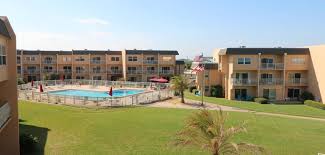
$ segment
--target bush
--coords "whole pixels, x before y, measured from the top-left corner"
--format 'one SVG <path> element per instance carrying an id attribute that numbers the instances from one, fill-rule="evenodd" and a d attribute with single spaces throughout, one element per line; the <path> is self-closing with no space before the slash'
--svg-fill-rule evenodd
<path id="1" fill-rule="evenodd" d="M 39 142 L 38 138 L 30 134 L 21 134 L 20 137 L 20 150 L 21 154 L 31 153 L 36 152 L 38 148 Z"/>
<path id="2" fill-rule="evenodd" d="M 17 83 L 18 85 L 25 84 L 25 80 L 24 82 L 21 78 L 17 78 Z"/>
<path id="3" fill-rule="evenodd" d="M 318 102 L 310 100 L 307 100 L 303 103 L 306 105 L 317 108 L 324 110 L 325 110 L 325 104 Z"/>
<path id="4" fill-rule="evenodd" d="M 254 102 L 256 102 L 262 104 L 268 104 L 268 100 L 265 98 L 254 98 Z"/>
<path id="5" fill-rule="evenodd" d="M 211 86 L 211 96 L 216 97 L 223 97 L 223 87 L 221 85 L 217 85 L 215 86 Z"/>
<path id="6" fill-rule="evenodd" d="M 188 88 L 190 90 L 188 91 L 192 93 L 194 89 L 198 89 L 197 88 L 196 86 L 192 86 Z"/>
<path id="7" fill-rule="evenodd" d="M 315 98 L 313 94 L 307 91 L 304 91 L 300 96 L 300 97 L 303 101 L 310 100 L 314 100 Z"/>

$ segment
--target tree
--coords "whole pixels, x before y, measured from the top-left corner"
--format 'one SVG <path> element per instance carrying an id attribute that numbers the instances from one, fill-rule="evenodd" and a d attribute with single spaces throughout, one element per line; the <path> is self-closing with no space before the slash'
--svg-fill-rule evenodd
<path id="1" fill-rule="evenodd" d="M 245 143 L 235 143 L 231 141 L 234 136 L 235 135 L 241 132 L 246 132 L 245 123 L 243 123 L 236 127 L 227 127 L 225 124 L 227 120 L 226 114 L 220 109 L 219 111 L 215 111 L 201 110 L 195 113 L 189 117 L 184 128 L 176 134 L 175 145 L 180 146 L 189 146 L 189 145 L 202 147 L 202 149 L 210 151 L 212 155 L 226 155 L 239 154 L 244 152 L 252 154 L 260 154 L 265 152 L 264 148 L 256 145 Z"/>
<path id="2" fill-rule="evenodd" d="M 181 97 L 181 103 L 185 103 L 184 98 L 184 91 L 188 88 L 189 84 L 188 79 L 186 77 L 182 76 L 174 76 L 173 78 L 172 76 L 171 85 L 172 89 L 175 91 L 180 93 Z"/>

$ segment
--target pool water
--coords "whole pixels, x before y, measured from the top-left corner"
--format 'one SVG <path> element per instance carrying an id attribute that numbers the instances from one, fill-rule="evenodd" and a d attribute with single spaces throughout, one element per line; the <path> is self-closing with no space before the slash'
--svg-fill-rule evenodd
<path id="1" fill-rule="evenodd" d="M 83 90 L 67 89 L 69 90 L 52 91 L 48 93 L 50 94 L 62 96 L 76 96 L 81 97 L 98 98 L 104 98 L 111 97 L 110 95 L 109 97 L 108 91 L 99 91 Z M 120 97 L 132 95 L 138 94 L 143 92 L 144 90 L 125 89 L 116 89 L 118 90 L 113 90 L 113 92 L 112 96 L 115 97 Z"/>

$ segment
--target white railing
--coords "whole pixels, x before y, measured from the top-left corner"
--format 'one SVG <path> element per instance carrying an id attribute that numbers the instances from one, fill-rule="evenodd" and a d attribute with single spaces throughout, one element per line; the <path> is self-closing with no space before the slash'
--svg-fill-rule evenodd
<path id="1" fill-rule="evenodd" d="M 260 81 L 260 85 L 279 85 L 283 84 L 283 79 L 279 78 L 261 78 Z"/>
<path id="2" fill-rule="evenodd" d="M 257 84 L 257 80 L 255 79 L 239 79 L 233 78 L 232 80 L 232 84 L 236 86 L 249 85 L 256 85 Z"/>
<path id="3" fill-rule="evenodd" d="M 157 89 L 153 91 L 151 90 L 146 92 L 133 95 L 126 96 L 120 97 L 84 97 L 72 96 L 56 95 L 46 92 L 41 93 L 31 89 L 31 85 L 27 84 L 18 86 L 19 90 L 19 99 L 24 100 L 28 100 L 40 102 L 46 102 L 52 104 L 67 104 L 83 106 L 100 106 L 104 107 L 111 106 L 123 106 L 145 104 L 150 103 L 167 99 L 173 96 L 173 92 L 169 88 L 169 84 L 161 84 L 146 82 L 127 82 L 115 81 L 93 80 L 71 80 L 59 81 L 52 80 L 54 81 L 38 81 L 34 82 L 34 87 L 38 87 L 38 85 L 42 83 L 45 86 L 56 85 L 60 85 L 64 88 L 69 89 L 71 85 L 89 84 L 91 88 L 96 88 L 96 86 L 107 86 L 107 91 L 111 85 L 116 88 L 140 88 L 144 89 L 155 88 Z M 60 84 L 63 81 L 64 85 Z"/>
<path id="4" fill-rule="evenodd" d="M 9 104 L 7 103 L 6 103 L 1 106 L 0 107 L 0 130 L 3 126 L 7 121 L 10 117 L 11 109 Z"/>
<path id="5" fill-rule="evenodd" d="M 288 85 L 307 85 L 308 81 L 307 83 L 307 79 L 303 78 L 288 78 L 290 79 L 286 79 L 288 80 L 286 81 Z"/>
<path id="6" fill-rule="evenodd" d="M 283 70 L 284 68 L 284 63 L 261 63 L 260 69 L 267 70 Z"/>

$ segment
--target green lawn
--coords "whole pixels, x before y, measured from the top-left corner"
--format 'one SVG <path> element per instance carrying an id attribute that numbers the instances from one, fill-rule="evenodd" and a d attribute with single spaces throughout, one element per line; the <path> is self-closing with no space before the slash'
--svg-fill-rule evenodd
<path id="1" fill-rule="evenodd" d="M 192 110 L 153 108 L 138 107 L 130 108 L 102 109 L 101 110 L 80 108 L 21 102 L 19 105 L 19 112 L 21 121 L 20 132 L 31 133 L 40 136 L 40 141 L 45 146 L 44 153 L 47 154 L 135 154 L 145 154 L 149 155 L 154 154 L 207 154 L 207 152 L 201 152 L 196 148 L 177 149 L 172 146 L 168 145 L 176 132 L 183 126 L 183 120 L 194 111 Z M 229 116 L 229 123 L 234 124 L 245 120 L 248 121 L 248 133 L 237 136 L 235 140 L 239 140 L 257 144 L 264 146 L 271 154 L 282 155 L 294 154 L 297 155 L 314 155 L 318 152 L 325 152 L 324 144 L 325 134 L 325 125 L 323 122 L 285 118 L 255 115 L 251 113 L 238 113 L 232 112 Z"/>
<path id="2" fill-rule="evenodd" d="M 323 110 L 308 106 L 301 104 L 297 105 L 290 105 L 270 104 L 261 104 L 253 102 L 241 101 L 228 100 L 223 98 L 208 97 L 204 97 L 204 101 L 207 102 L 222 105 L 241 108 L 241 109 L 254 110 L 252 111 L 264 112 L 275 113 L 292 115 L 303 116 L 319 118 L 325 118 L 325 110 Z M 194 100 L 201 101 L 201 97 L 188 92 L 185 92 L 185 98 L 186 98 Z"/>

